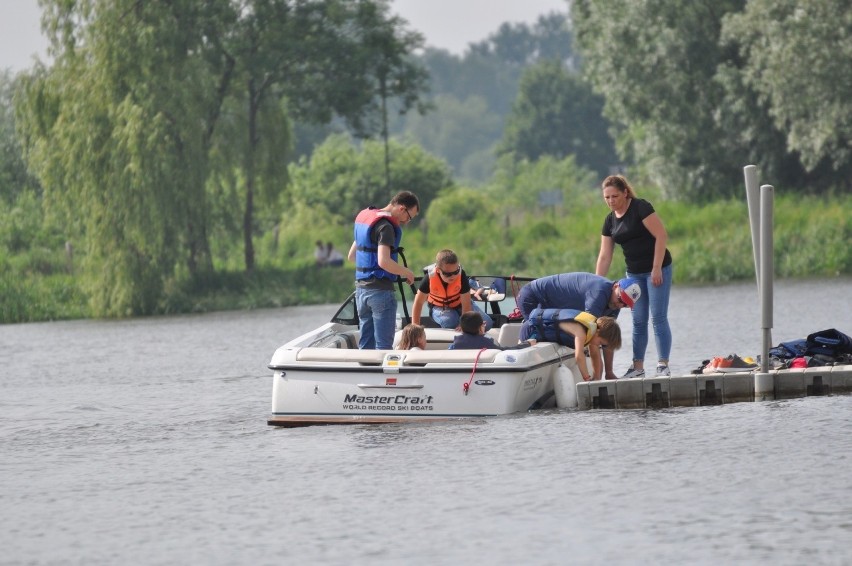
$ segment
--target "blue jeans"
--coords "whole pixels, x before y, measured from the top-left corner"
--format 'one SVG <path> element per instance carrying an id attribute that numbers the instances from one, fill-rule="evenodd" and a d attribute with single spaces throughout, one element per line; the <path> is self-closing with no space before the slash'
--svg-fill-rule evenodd
<path id="1" fill-rule="evenodd" d="M 430 317 L 441 327 L 454 329 L 459 326 L 461 311 L 461 307 L 455 308 L 449 308 L 445 309 L 437 307 L 430 307 Z M 493 321 L 490 316 L 483 311 L 475 302 L 472 302 L 472 309 L 480 313 L 486 325 L 486 331 L 493 327 Z"/>
<path id="2" fill-rule="evenodd" d="M 371 349 L 388 350 L 392 349 L 396 325 L 397 304 L 394 291 L 356 287 L 355 294 L 356 305 L 360 322 L 360 330 L 359 349 Z"/>
<path id="3" fill-rule="evenodd" d="M 641 289 L 642 295 L 632 310 L 633 330 L 633 361 L 644 361 L 648 340 L 648 332 L 649 312 L 653 322 L 656 347 L 659 360 L 669 360 L 672 343 L 672 335 L 667 314 L 672 284 L 672 264 L 662 268 L 663 282 L 660 286 L 653 286 L 650 272 L 638 274 L 627 272 L 628 276 L 636 279 Z"/>

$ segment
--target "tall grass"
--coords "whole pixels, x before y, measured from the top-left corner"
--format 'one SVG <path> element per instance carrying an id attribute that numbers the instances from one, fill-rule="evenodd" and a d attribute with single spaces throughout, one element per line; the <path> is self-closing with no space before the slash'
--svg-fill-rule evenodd
<path id="1" fill-rule="evenodd" d="M 448 247 L 456 251 L 468 273 L 540 276 L 557 272 L 594 271 L 603 220 L 608 211 L 596 190 L 558 208 L 520 210 L 495 199 L 469 199 L 475 206 L 460 207 L 455 195 L 426 212 L 404 232 L 403 246 L 409 266 L 416 272 L 433 261 L 437 250 Z M 239 257 L 217 260 L 218 272 L 190 279 L 186 277 L 168 282 L 157 313 L 178 313 L 341 302 L 353 289 L 353 267 L 317 269 L 312 256 L 315 239 L 330 240 L 345 254 L 351 242 L 351 222 L 301 210 L 298 219 L 282 228 L 278 241 L 262 236 L 257 270 L 250 276 L 241 271 Z M 653 203 L 667 229 L 677 284 L 721 283 L 754 278 L 754 264 L 747 208 L 744 201 L 720 201 L 701 206 L 653 199 Z M 852 196 L 826 197 L 784 195 L 776 197 L 774 214 L 775 265 L 777 278 L 852 276 Z M 62 250 L 49 251 L 40 248 L 12 256 L 0 249 L 0 322 L 4 323 L 89 317 L 91 313 L 80 277 L 68 273 Z M 623 257 L 618 249 L 608 276 L 614 279 L 624 273 Z"/>

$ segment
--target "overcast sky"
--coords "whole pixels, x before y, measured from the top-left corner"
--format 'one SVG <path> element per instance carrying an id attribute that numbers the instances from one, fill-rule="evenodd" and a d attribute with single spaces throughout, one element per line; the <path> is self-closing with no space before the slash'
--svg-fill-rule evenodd
<path id="1" fill-rule="evenodd" d="M 552 12 L 566 12 L 568 4 L 566 0 L 391 0 L 391 11 L 409 21 L 409 27 L 424 34 L 428 45 L 446 49 L 458 55 L 462 54 L 469 43 L 480 41 L 496 30 L 502 22 L 516 23 L 520 22 L 533 23 L 541 15 Z M 46 53 L 46 41 L 40 32 L 40 11 L 37 0 L 0 0 L 0 69 L 10 68 L 15 72 L 30 67 L 35 53 L 44 60 Z"/>

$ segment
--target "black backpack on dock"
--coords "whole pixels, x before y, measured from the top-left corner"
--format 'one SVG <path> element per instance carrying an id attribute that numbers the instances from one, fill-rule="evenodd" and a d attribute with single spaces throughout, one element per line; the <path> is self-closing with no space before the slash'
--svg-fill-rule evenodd
<path id="1" fill-rule="evenodd" d="M 841 361 L 848 356 L 852 356 L 852 338 L 845 334 L 835 329 L 828 329 L 807 335 L 805 354 L 813 356 L 824 356 L 827 358 L 836 358 L 832 361 Z"/>

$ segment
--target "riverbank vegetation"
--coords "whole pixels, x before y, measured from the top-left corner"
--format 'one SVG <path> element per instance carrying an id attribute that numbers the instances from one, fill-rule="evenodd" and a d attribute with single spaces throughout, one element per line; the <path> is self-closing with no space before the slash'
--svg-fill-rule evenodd
<path id="1" fill-rule="evenodd" d="M 472 189 L 461 189 L 440 199 L 404 234 L 404 255 L 415 272 L 433 261 L 436 251 L 448 246 L 459 253 L 466 270 L 472 273 L 536 276 L 567 271 L 593 271 L 599 244 L 600 227 L 607 210 L 596 189 L 565 206 L 512 212 L 488 199 L 477 198 Z M 352 291 L 354 275 L 351 262 L 340 268 L 316 268 L 312 253 L 316 238 L 336 242 L 339 248 L 348 249 L 351 227 L 336 223 L 318 228 L 323 212 L 301 216 L 278 235 L 288 242 L 275 244 L 271 234 L 261 239 L 258 267 L 249 275 L 243 269 L 222 267 L 202 277 L 171 280 L 152 314 L 167 314 L 275 307 L 340 302 Z M 746 199 L 718 201 L 705 205 L 657 200 L 649 190 L 639 194 L 651 199 L 668 228 L 677 285 L 725 283 L 755 278 Z M 782 193 L 775 202 L 775 265 L 778 278 L 852 276 L 852 216 L 852 196 L 817 198 Z M 95 317 L 84 280 L 74 273 L 75 256 L 71 264 L 60 239 L 54 239 L 52 250 L 49 241 L 13 256 L 0 254 L 0 323 Z M 618 278 L 625 270 L 618 253 L 608 276 Z M 239 264 L 239 251 L 235 245 L 231 259 L 222 258 L 224 264 Z M 470 206 L 467 215 L 460 203 Z"/>
<path id="2" fill-rule="evenodd" d="M 352 288 L 352 268 L 316 269 L 311 256 L 315 240 L 329 241 L 346 253 L 356 212 L 367 205 L 383 206 L 396 191 L 407 189 L 419 194 L 423 210 L 404 235 L 405 256 L 415 270 L 431 262 L 439 248 L 455 248 L 468 272 L 538 274 L 593 270 L 605 213 L 598 184 L 609 171 L 622 171 L 659 212 L 669 232 L 677 284 L 728 282 L 753 277 L 753 259 L 742 182 L 742 166 L 756 164 L 760 182 L 776 186 L 775 224 L 776 272 L 779 277 L 852 275 L 850 219 L 852 101 L 845 87 L 852 78 L 852 41 L 842 0 L 721 1 L 709 13 L 704 4 L 604 0 L 571 2 L 572 14 L 550 14 L 533 25 L 506 25 L 459 57 L 424 47 L 422 36 L 392 14 L 386 0 L 272 0 L 185 2 L 117 0 L 43 1 L 43 29 L 50 42 L 52 60 L 13 77 L 0 72 L 0 322 L 128 316 L 340 301 Z M 608 276 L 624 272 L 617 258 Z"/>

